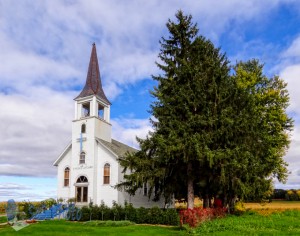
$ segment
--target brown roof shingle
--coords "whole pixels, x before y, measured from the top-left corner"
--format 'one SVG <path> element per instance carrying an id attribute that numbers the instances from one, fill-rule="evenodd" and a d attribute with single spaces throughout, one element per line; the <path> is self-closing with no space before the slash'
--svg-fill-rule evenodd
<path id="1" fill-rule="evenodd" d="M 99 67 L 95 43 L 93 43 L 92 51 L 91 53 L 86 82 L 85 86 L 81 92 L 75 99 L 86 97 L 91 95 L 95 95 L 105 102 L 110 105 L 111 104 L 107 98 L 103 90 L 100 76 L 100 72 Z"/>
<path id="2" fill-rule="evenodd" d="M 100 142 L 110 150 L 114 153 L 120 158 L 124 157 L 127 152 L 132 153 L 137 152 L 138 150 L 131 147 L 125 144 L 113 139 L 112 140 L 111 142 L 108 142 L 101 139 L 96 139 Z"/>

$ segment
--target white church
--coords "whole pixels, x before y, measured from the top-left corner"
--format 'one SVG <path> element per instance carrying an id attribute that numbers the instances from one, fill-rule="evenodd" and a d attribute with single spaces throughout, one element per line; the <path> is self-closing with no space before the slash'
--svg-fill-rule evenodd
<path id="1" fill-rule="evenodd" d="M 76 204 L 80 206 L 86 205 L 92 202 L 100 206 L 102 200 L 107 206 L 112 206 L 112 202 L 115 201 L 119 204 L 123 205 L 125 201 L 132 204 L 136 207 L 152 207 L 152 206 L 165 207 L 164 200 L 156 202 L 150 201 L 147 195 L 148 188 L 146 183 L 142 189 L 138 190 L 134 196 L 131 196 L 125 192 L 117 190 L 114 186 L 123 180 L 122 168 L 118 162 L 118 158 L 123 157 L 126 152 L 134 152 L 137 150 L 111 138 L 111 134 L 112 126 L 110 122 L 110 109 L 111 105 L 104 92 L 102 87 L 95 43 L 93 44 L 85 86 L 81 92 L 75 99 L 75 116 L 72 122 L 72 140 L 65 149 L 59 156 L 53 165 L 57 167 L 57 177 L 58 181 L 57 196 L 65 201 L 75 197 Z"/>

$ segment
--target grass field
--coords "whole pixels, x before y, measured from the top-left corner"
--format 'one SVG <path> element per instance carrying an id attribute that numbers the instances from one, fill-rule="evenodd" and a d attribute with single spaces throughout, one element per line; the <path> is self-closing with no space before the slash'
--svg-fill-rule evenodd
<path id="1" fill-rule="evenodd" d="M 254 213 L 250 213 L 240 216 L 231 215 L 224 218 L 209 221 L 194 229 L 182 230 L 178 227 L 169 227 L 142 225 L 132 225 L 115 227 L 109 226 L 98 226 L 94 224 L 74 222 L 67 222 L 62 220 L 58 221 L 54 220 L 50 221 L 45 221 L 33 224 L 17 232 L 8 226 L 0 229 L 0 235 L 57 235 L 76 236 L 103 235 L 108 236 L 115 235 L 134 236 L 153 235 L 158 236 L 162 235 L 166 236 L 189 235 L 214 235 L 216 236 L 227 235 L 231 236 L 256 235 L 266 236 L 271 235 L 300 235 L 300 210 L 289 210 L 284 212 L 272 214 L 268 216 L 264 216 Z"/>
<path id="2" fill-rule="evenodd" d="M 24 228 L 17 232 L 9 226 L 5 226 L 4 228 L 0 228 L 0 235 L 33 235 L 31 236 L 38 235 L 61 236 L 82 236 L 97 235 L 114 236 L 112 235 L 133 236 L 150 235 L 157 236 L 173 236 L 186 235 L 186 231 L 182 230 L 178 227 L 147 226 L 143 225 L 134 225 L 114 227 L 110 226 L 100 226 L 91 225 L 79 222 L 69 222 L 61 220 L 53 220 L 49 221 L 45 221 L 36 223 Z"/>
<path id="3" fill-rule="evenodd" d="M 300 202 L 274 201 L 271 203 L 262 204 L 256 203 L 245 203 L 245 207 L 252 210 L 240 216 L 230 215 L 224 218 L 206 222 L 194 229 L 181 229 L 178 227 L 153 226 L 147 225 L 110 226 L 100 226 L 92 222 L 72 222 L 52 220 L 40 222 L 31 225 L 16 232 L 9 225 L 0 226 L 0 235 L 67 235 L 77 236 L 86 235 L 103 235 L 107 236 L 114 235 L 134 236 L 153 235 L 175 236 L 184 235 L 227 235 L 231 236 L 249 235 L 300 235 Z M 2 216 L 0 219 L 0 223 L 6 222 L 6 217 Z M 268 214 L 260 214 L 263 212 L 268 212 Z M 290 209 L 299 209 L 297 210 L 288 210 Z"/>
<path id="4" fill-rule="evenodd" d="M 246 209 L 267 209 L 265 208 L 274 209 L 299 209 L 300 211 L 300 201 L 279 201 L 275 200 L 270 203 L 244 203 Z"/>
<path id="5" fill-rule="evenodd" d="M 284 201 L 274 200 L 270 203 L 244 203 L 244 205 L 246 208 L 247 209 L 264 209 L 268 208 L 277 209 L 300 209 L 300 201 Z M 195 207 L 202 207 L 202 201 L 197 198 L 196 198 L 194 203 Z M 176 203 L 176 207 L 179 208 L 186 208 L 187 203 Z"/>
<path id="6" fill-rule="evenodd" d="M 278 213 L 274 213 L 268 216 L 263 216 L 256 214 L 253 215 L 247 214 L 240 216 L 236 216 L 232 215 L 221 219 L 217 219 L 213 221 L 206 222 L 199 227 L 194 230 L 196 235 L 213 235 L 218 236 L 225 235 L 240 236 L 247 235 L 256 236 L 280 235 L 284 236 L 289 235 L 300 235 L 300 210 L 290 210 L 284 212 Z"/>

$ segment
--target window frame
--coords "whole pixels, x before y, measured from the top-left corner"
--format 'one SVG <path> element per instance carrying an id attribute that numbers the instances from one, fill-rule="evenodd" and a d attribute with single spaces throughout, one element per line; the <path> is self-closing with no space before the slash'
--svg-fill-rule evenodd
<path id="1" fill-rule="evenodd" d="M 64 187 L 69 187 L 70 183 L 70 168 L 68 167 L 67 166 L 64 170 Z"/>
<path id="2" fill-rule="evenodd" d="M 85 164 L 86 156 L 86 152 L 85 151 L 81 151 L 79 157 L 79 164 Z"/>
<path id="3" fill-rule="evenodd" d="M 106 185 L 110 184 L 110 177 L 111 173 L 110 168 L 111 170 L 110 166 L 112 166 L 108 163 L 105 163 L 103 169 L 103 184 Z"/>

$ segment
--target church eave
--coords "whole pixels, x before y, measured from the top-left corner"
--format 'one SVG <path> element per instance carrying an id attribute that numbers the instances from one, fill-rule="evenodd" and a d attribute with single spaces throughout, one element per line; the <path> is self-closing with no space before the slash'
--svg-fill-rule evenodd
<path id="1" fill-rule="evenodd" d="M 81 97 L 77 96 L 79 97 L 74 98 L 74 101 L 80 102 L 85 101 L 91 100 L 93 97 L 94 96 L 96 96 L 97 100 L 101 101 L 103 104 L 108 105 L 106 106 L 112 105 L 108 100 L 104 100 L 104 99 L 97 95 L 88 95 L 90 96 Z"/>
<path id="2" fill-rule="evenodd" d="M 72 146 L 72 142 L 70 142 L 59 156 L 55 161 L 53 164 L 53 166 L 58 166 L 58 165 L 60 162 L 64 157 L 66 153 L 70 150 Z"/>

